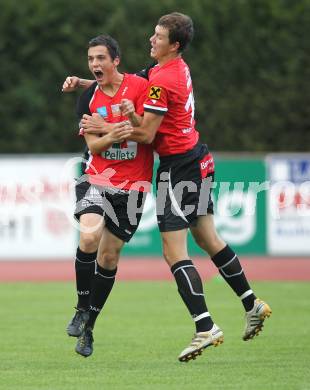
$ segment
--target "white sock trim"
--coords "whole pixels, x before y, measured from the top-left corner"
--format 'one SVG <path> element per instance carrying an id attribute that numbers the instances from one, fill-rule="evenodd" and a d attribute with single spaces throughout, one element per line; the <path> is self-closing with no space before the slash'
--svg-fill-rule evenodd
<path id="1" fill-rule="evenodd" d="M 183 273 L 187 281 L 190 288 L 190 290 L 192 294 L 192 295 L 199 296 L 204 296 L 204 294 L 202 293 L 196 293 L 193 289 L 193 287 L 187 274 L 184 270 L 185 269 L 181 269 L 181 270 Z"/>
<path id="2" fill-rule="evenodd" d="M 237 273 L 229 275 L 227 274 L 221 269 L 221 271 L 224 275 L 226 278 L 232 278 L 232 277 L 241 275 L 243 272 L 243 268 L 241 268 L 241 271 Z"/>
<path id="3" fill-rule="evenodd" d="M 231 260 L 230 258 L 230 260 L 227 263 L 220 267 L 219 268 L 219 269 L 223 274 L 226 278 L 230 278 L 241 275 L 243 272 L 243 268 L 241 267 L 241 271 L 238 272 L 230 275 L 225 272 L 224 269 L 227 266 L 234 261 L 237 257 L 236 253 Z M 241 264 L 239 265 L 241 266 Z"/>
<path id="4" fill-rule="evenodd" d="M 195 266 L 193 265 L 184 265 L 186 266 L 181 266 L 175 270 L 174 269 L 173 275 L 179 270 L 184 268 L 193 267 Z"/>
<path id="5" fill-rule="evenodd" d="M 210 313 L 209 312 L 205 312 L 201 314 L 196 317 L 194 317 L 194 321 L 196 322 L 204 318 L 209 317 L 210 317 Z"/>
<path id="6" fill-rule="evenodd" d="M 108 276 L 102 275 L 99 271 L 98 273 L 97 267 L 97 263 L 96 261 L 95 270 L 95 275 L 98 275 L 104 278 L 109 279 L 114 279 L 116 276 L 116 274 L 112 276 Z"/>
<path id="7" fill-rule="evenodd" d="M 253 291 L 251 289 L 249 290 L 248 290 L 242 294 L 239 298 L 242 300 L 251 295 L 252 293 L 253 295 Z"/>
<path id="8" fill-rule="evenodd" d="M 99 272 L 97 272 L 99 271 L 95 272 L 95 274 L 107 279 L 114 279 L 115 278 L 115 274 L 114 276 L 107 276 L 103 275 Z"/>
<path id="9" fill-rule="evenodd" d="M 92 263 L 96 262 L 96 259 L 92 261 L 88 262 L 90 261 L 83 261 L 81 260 L 77 257 L 74 259 L 79 262 L 84 264 L 88 263 Z"/>
<path id="10" fill-rule="evenodd" d="M 236 254 L 235 254 L 232 259 L 231 259 L 226 263 L 220 267 L 218 268 L 221 270 L 231 263 L 232 262 L 234 261 L 237 256 Z"/>

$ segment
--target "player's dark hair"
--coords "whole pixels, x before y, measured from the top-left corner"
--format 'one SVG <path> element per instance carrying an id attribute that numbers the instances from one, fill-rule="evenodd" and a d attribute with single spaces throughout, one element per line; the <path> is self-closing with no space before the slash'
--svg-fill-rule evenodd
<path id="1" fill-rule="evenodd" d="M 107 49 L 113 61 L 116 57 L 120 58 L 121 56 L 121 52 L 117 41 L 110 36 L 108 35 L 100 35 L 90 40 L 88 44 L 88 48 L 98 46 L 105 46 Z"/>
<path id="2" fill-rule="evenodd" d="M 172 43 L 179 42 L 180 46 L 177 52 L 181 52 L 185 50 L 192 40 L 194 35 L 194 29 L 192 19 L 187 15 L 178 12 L 174 12 L 163 16 L 158 20 L 158 25 L 168 29 L 169 33 L 169 41 L 172 45 Z"/>

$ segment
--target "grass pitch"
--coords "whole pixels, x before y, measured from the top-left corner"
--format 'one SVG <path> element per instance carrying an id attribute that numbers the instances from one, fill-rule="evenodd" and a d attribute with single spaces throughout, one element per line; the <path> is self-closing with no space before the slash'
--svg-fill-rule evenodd
<path id="1" fill-rule="evenodd" d="M 239 301 L 224 283 L 215 279 L 204 284 L 209 309 L 215 321 L 224 331 L 225 343 L 217 348 L 207 348 L 197 360 L 186 363 L 178 363 L 177 357 L 181 350 L 189 343 L 194 331 L 194 326 L 176 291 L 174 282 L 117 282 L 105 309 L 98 319 L 94 335 L 94 354 L 86 359 L 76 354 L 74 348 L 76 339 L 67 337 L 65 328 L 72 315 L 75 302 L 73 283 L 50 283 L 34 284 L 28 283 L 0 284 L 1 304 L 0 340 L 1 345 L 0 390 L 93 390 L 97 389 L 120 390 L 167 389 L 171 390 L 190 389 L 303 390 L 310 389 L 309 363 L 310 359 L 310 321 L 309 305 L 310 287 L 308 283 L 253 283 L 256 293 L 271 305 L 273 312 L 271 318 L 266 320 L 264 331 L 252 341 L 242 342 L 241 337 L 244 326 L 243 310 Z"/>

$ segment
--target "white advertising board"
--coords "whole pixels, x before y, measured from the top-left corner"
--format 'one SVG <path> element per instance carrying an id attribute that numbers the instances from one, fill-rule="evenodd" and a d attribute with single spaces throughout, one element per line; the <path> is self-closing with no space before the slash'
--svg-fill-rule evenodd
<path id="1" fill-rule="evenodd" d="M 29 260 L 60 259 L 73 257 L 77 241 L 77 232 L 70 220 L 74 210 L 74 180 L 76 168 L 73 164 L 68 164 L 71 156 L 63 156 L 59 157 L 43 156 L 36 157 L 32 156 L 13 156 L 0 159 L 0 260 L 16 259 L 21 260 Z"/>
<path id="2" fill-rule="evenodd" d="M 270 182 L 270 190 L 268 191 L 267 212 L 267 242 L 269 255 L 310 255 L 310 154 L 281 156 L 273 155 L 269 156 L 267 160 Z"/>

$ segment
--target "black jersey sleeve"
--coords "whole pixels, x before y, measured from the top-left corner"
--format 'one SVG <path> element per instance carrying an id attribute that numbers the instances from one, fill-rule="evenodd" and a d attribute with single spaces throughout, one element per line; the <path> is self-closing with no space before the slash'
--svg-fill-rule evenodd
<path id="1" fill-rule="evenodd" d="M 154 62 L 153 62 L 143 69 L 137 72 L 136 71 L 136 75 L 144 78 L 148 80 L 149 78 L 149 73 L 150 69 L 151 69 L 158 63 Z"/>
<path id="2" fill-rule="evenodd" d="M 79 97 L 77 101 L 76 110 L 77 116 L 79 121 L 80 121 L 83 115 L 86 114 L 91 115 L 90 109 L 89 108 L 89 104 L 94 93 L 97 84 L 95 81 L 91 86 L 84 91 L 83 92 Z"/>
<path id="3" fill-rule="evenodd" d="M 80 95 L 77 101 L 76 110 L 76 112 L 79 123 L 82 118 L 83 115 L 86 114 L 91 115 L 89 104 L 91 100 L 95 90 L 97 83 L 95 82 Z M 89 157 L 89 151 L 87 145 L 84 150 L 84 152 L 82 156 L 81 171 L 81 175 L 85 174 L 86 166 L 86 162 L 88 161 Z"/>

